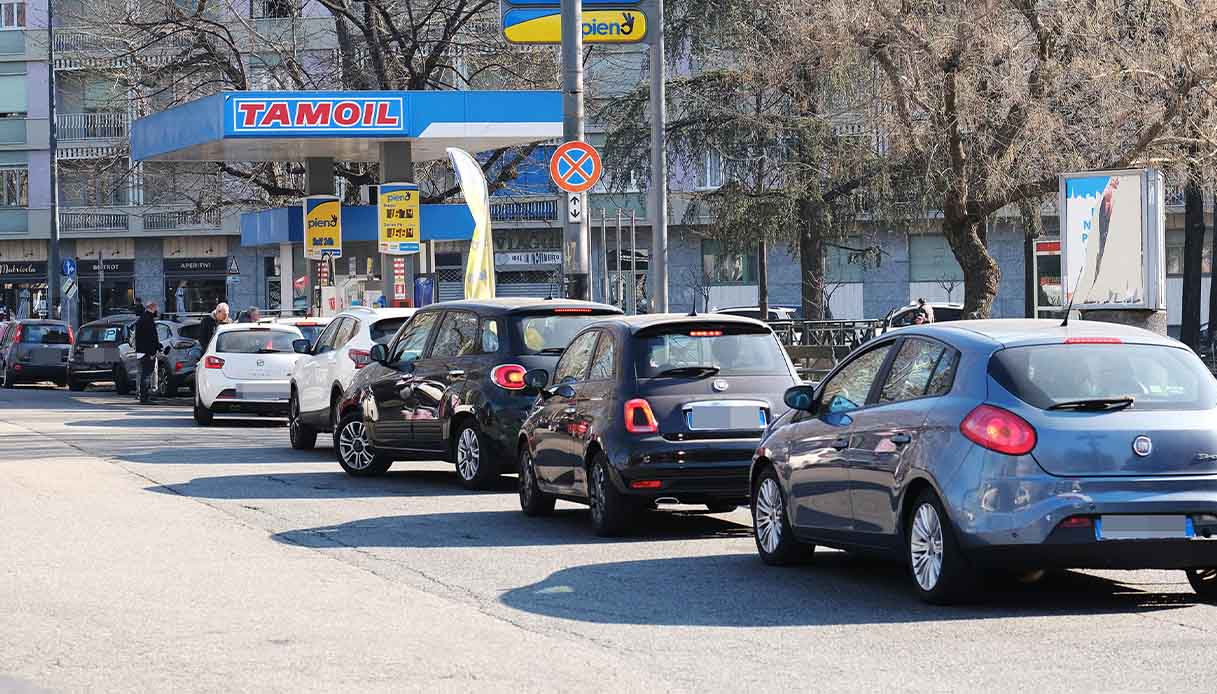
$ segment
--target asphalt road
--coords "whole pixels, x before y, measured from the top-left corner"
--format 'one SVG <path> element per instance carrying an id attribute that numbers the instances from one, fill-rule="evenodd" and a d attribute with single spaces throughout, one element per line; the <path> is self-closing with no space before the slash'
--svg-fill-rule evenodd
<path id="1" fill-rule="evenodd" d="M 528 519 L 519 512 L 512 477 L 493 493 L 469 493 L 457 486 L 450 465 L 398 463 L 383 479 L 353 479 L 341 473 L 326 442 L 310 453 L 291 451 L 282 423 L 234 421 L 198 429 L 182 404 L 141 406 L 113 394 L 22 387 L 0 392 L 0 691 L 809 691 L 1210 691 L 1217 682 L 1212 660 L 1217 608 L 1196 603 L 1181 572 L 1064 572 L 1036 585 L 1005 588 L 980 605 L 948 609 L 922 605 L 910 594 L 903 568 L 822 550 L 811 565 L 785 569 L 766 568 L 756 557 L 745 510 L 716 516 L 690 512 L 655 514 L 628 540 L 601 540 L 591 533 L 585 508 L 561 503 L 553 519 Z"/>

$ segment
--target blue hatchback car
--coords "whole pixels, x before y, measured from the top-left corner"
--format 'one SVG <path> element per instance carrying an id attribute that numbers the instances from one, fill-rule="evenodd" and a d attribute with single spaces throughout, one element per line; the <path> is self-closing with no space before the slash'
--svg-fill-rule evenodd
<path id="1" fill-rule="evenodd" d="M 1201 599 L 1217 599 L 1217 383 L 1196 355 L 1178 342 L 1137 328 L 1087 321 L 993 320 L 918 326 L 895 330 L 857 349 L 817 386 L 796 386 L 785 393 L 791 411 L 773 423 L 757 451 L 749 478 L 756 545 L 765 563 L 780 564 L 808 558 L 815 545 L 884 553 L 908 561 L 914 589 L 926 602 L 951 603 L 971 593 L 982 570 L 993 568 L 1026 571 L 1048 568 L 1183 569 Z"/>

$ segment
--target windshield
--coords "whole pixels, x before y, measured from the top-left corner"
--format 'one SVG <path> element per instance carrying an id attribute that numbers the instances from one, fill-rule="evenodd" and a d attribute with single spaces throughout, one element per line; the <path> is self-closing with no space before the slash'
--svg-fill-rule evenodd
<path id="1" fill-rule="evenodd" d="M 22 327 L 21 342 L 29 344 L 66 345 L 71 343 L 67 325 L 49 324 L 27 324 Z"/>
<path id="2" fill-rule="evenodd" d="M 387 345 L 393 338 L 402 325 L 403 325 L 410 319 L 407 317 L 400 317 L 381 320 L 373 324 L 370 330 L 371 338 L 375 343 Z"/>
<path id="3" fill-rule="evenodd" d="M 86 326 L 82 327 L 79 335 L 79 342 L 86 343 L 117 343 L 121 341 L 121 326 L 115 325 L 108 325 L 104 326 Z"/>
<path id="4" fill-rule="evenodd" d="M 298 338 L 295 334 L 277 330 L 248 330 L 222 333 L 217 340 L 216 352 L 223 353 L 250 354 L 284 352 L 293 352 L 292 342 Z"/>
<path id="5" fill-rule="evenodd" d="M 762 333 L 737 326 L 683 325 L 635 336 L 636 372 L 638 378 L 653 378 L 667 375 L 678 376 L 715 375 L 724 376 L 788 374 L 787 362 L 776 337 L 768 332 Z"/>
<path id="6" fill-rule="evenodd" d="M 1009 348 L 998 352 L 990 360 L 989 373 L 994 380 L 1024 402 L 1041 409 L 1082 401 L 1133 399 L 1132 410 L 1193 410 L 1210 409 L 1217 405 L 1217 383 L 1198 358 L 1189 350 L 1162 345 L 1112 344 L 1056 344 Z"/>
<path id="7" fill-rule="evenodd" d="M 299 329 L 304 339 L 308 339 L 311 344 L 315 344 L 317 338 L 325 328 L 326 324 L 297 324 L 294 326 Z"/>
<path id="8" fill-rule="evenodd" d="M 178 332 L 181 337 L 197 340 L 201 335 L 201 323 L 190 323 L 181 325 Z"/>
<path id="9" fill-rule="evenodd" d="M 588 325 L 605 318 L 607 314 L 551 314 L 526 316 L 517 319 L 517 328 L 522 338 L 521 354 L 532 354 L 549 353 L 560 354 L 569 344 L 576 334 Z"/>

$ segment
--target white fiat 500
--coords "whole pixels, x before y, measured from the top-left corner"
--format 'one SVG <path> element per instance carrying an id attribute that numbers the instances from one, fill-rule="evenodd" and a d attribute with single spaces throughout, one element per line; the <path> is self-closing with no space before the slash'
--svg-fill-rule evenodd
<path id="1" fill-rule="evenodd" d="M 270 324 L 237 324 L 220 326 L 207 348 L 197 371 L 194 416 L 198 425 L 209 425 L 215 415 L 237 414 L 242 415 L 287 416 L 290 394 L 290 374 L 293 364 L 301 356 L 293 350 L 293 342 L 302 338 L 301 331 L 292 325 Z"/>

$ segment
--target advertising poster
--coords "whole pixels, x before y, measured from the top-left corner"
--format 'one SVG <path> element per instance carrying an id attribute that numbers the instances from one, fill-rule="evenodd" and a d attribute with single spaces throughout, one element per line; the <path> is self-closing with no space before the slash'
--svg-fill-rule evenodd
<path id="1" fill-rule="evenodd" d="M 1147 300 L 1145 182 L 1143 171 L 1066 176 L 1063 181 L 1063 242 L 1064 262 L 1062 282 L 1066 288 L 1066 300 L 1072 297 L 1075 306 L 1135 307 L 1144 306 Z"/>
<path id="2" fill-rule="evenodd" d="M 304 222 L 305 258 L 319 260 L 327 256 L 338 258 L 342 256 L 341 215 L 341 202 L 336 196 L 311 196 L 304 199 Z"/>
<path id="3" fill-rule="evenodd" d="M 418 253 L 420 249 L 420 204 L 417 184 L 405 183 L 387 183 L 380 185 L 378 200 L 379 238 L 379 249 L 382 254 L 399 255 Z"/>

